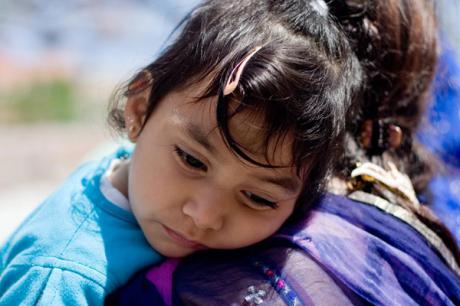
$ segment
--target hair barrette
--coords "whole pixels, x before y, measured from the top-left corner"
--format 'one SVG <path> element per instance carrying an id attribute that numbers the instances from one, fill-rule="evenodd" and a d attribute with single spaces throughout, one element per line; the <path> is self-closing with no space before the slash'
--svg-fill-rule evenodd
<path id="1" fill-rule="evenodd" d="M 227 82 L 223 90 L 223 95 L 226 96 L 230 94 L 236 89 L 240 79 L 243 71 L 245 67 L 251 58 L 262 48 L 261 46 L 257 46 L 242 60 L 235 66 L 231 72 Z"/>

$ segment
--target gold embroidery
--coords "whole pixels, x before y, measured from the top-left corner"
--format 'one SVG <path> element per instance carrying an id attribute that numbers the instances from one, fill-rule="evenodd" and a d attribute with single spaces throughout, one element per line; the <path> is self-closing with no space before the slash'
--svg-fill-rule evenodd
<path id="1" fill-rule="evenodd" d="M 387 162 L 389 170 L 386 170 L 379 166 L 370 162 L 366 162 L 357 166 L 350 174 L 356 185 L 358 179 L 364 182 L 372 184 L 380 190 L 377 190 L 385 196 L 388 195 L 392 198 L 388 200 L 395 200 L 400 204 L 404 206 L 412 206 L 417 209 L 420 205 L 409 177 L 403 173 L 399 172 L 395 165 L 391 162 Z M 385 192 L 386 189 L 390 192 Z"/>

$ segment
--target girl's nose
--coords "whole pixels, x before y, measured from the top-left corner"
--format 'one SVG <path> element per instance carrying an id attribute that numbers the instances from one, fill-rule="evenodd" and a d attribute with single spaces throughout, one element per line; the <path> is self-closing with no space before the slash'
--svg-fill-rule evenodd
<path id="1" fill-rule="evenodd" d="M 194 221 L 195 226 L 203 230 L 218 230 L 222 228 L 224 221 L 224 208 L 218 196 L 216 190 L 213 191 L 203 192 L 192 197 L 184 203 L 182 210 L 184 214 L 190 217 Z"/>

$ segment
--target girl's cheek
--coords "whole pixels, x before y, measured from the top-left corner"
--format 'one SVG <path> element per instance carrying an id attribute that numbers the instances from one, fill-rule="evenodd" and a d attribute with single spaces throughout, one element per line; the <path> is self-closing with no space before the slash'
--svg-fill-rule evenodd
<path id="1" fill-rule="evenodd" d="M 150 175 L 149 183 L 144 186 L 145 190 L 145 194 L 151 199 L 157 202 L 163 202 L 176 196 L 181 193 L 186 186 L 186 182 L 175 166 L 169 162 L 165 162 L 161 165 Z M 155 205 L 162 205 L 162 203 L 152 203 Z"/>

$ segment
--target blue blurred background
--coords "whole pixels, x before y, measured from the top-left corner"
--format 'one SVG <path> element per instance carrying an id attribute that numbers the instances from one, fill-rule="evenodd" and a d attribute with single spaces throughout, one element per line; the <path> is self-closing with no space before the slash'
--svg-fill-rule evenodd
<path id="1" fill-rule="evenodd" d="M 2 0 L 0 4 L 0 143 L 3 147 L 0 154 L 0 242 L 22 218 L 48 194 L 76 166 L 92 152 L 112 140 L 105 122 L 107 104 L 114 89 L 140 68 L 153 60 L 165 44 L 166 39 L 180 20 L 198 1 L 184 0 L 161 1 L 157 0 Z M 426 122 L 420 132 L 420 139 L 449 164 L 448 172 L 433 182 L 433 188 L 437 190 L 435 208 L 440 215 L 451 215 L 448 225 L 456 232 L 460 227 L 460 124 L 460 69 L 458 64 L 460 51 L 460 4 L 455 0 L 437 0 L 443 43 L 443 55 L 436 83 L 436 95 Z"/>

